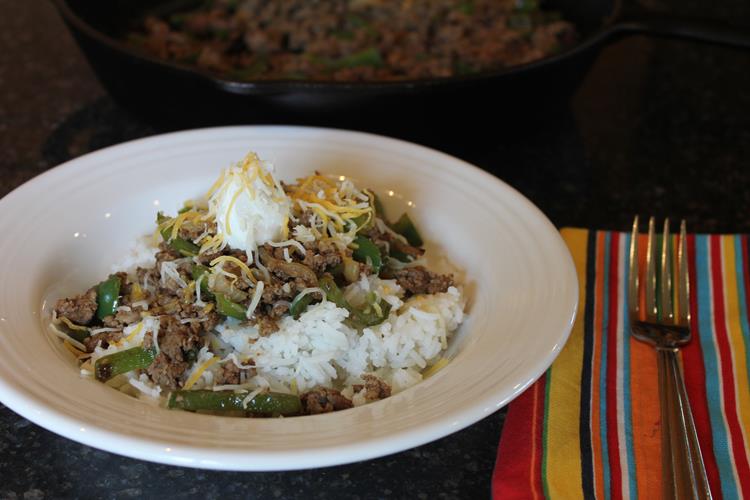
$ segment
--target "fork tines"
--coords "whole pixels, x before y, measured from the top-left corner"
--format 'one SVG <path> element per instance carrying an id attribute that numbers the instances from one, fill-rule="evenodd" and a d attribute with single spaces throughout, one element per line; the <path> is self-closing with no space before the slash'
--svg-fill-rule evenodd
<path id="1" fill-rule="evenodd" d="M 645 307 L 641 309 L 641 303 L 638 241 L 639 237 L 639 219 L 637 215 L 633 223 L 630 247 L 629 280 L 628 298 L 631 317 L 645 321 L 665 323 L 669 322 L 682 326 L 688 326 L 690 317 L 689 308 L 689 276 L 688 278 L 686 220 L 681 221 L 679 238 L 677 244 L 677 275 L 675 284 L 673 277 L 672 240 L 669 229 L 669 218 L 665 219 L 661 239 L 661 254 L 656 253 L 658 245 L 655 227 L 655 217 L 650 217 L 648 225 L 648 235 L 646 247 L 646 266 Z"/>

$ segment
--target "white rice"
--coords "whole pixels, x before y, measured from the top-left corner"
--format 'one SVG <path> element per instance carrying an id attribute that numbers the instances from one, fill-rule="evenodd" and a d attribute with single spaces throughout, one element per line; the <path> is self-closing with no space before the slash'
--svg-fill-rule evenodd
<path id="1" fill-rule="evenodd" d="M 372 292 L 393 306 L 389 316 L 383 323 L 359 332 L 345 323 L 349 312 L 329 301 L 313 305 L 296 320 L 289 316 L 280 320 L 278 332 L 262 337 L 254 326 L 241 326 L 237 320 L 228 320 L 216 328 L 222 340 L 233 347 L 241 359 L 253 358 L 258 378 L 271 385 L 281 385 L 285 391 L 291 391 L 295 386 L 300 393 L 318 386 L 346 389 L 353 383 L 361 383 L 361 376 L 367 373 L 375 373 L 398 392 L 422 380 L 421 371 L 436 362 L 447 345 L 447 340 L 463 319 L 464 298 L 459 288 L 451 287 L 444 293 L 414 297 L 403 303 L 403 291 L 395 282 L 370 276 L 350 285 L 345 291 L 345 296 L 354 304 L 361 304 L 368 292 Z"/>
<path id="2" fill-rule="evenodd" d="M 154 266 L 155 262 L 155 257 L 158 247 L 154 244 L 153 237 L 149 236 L 143 236 L 133 241 L 129 246 L 125 255 L 119 261 L 114 263 L 110 268 L 112 273 L 124 271 L 129 273 L 135 271 L 137 267 L 149 268 Z"/>

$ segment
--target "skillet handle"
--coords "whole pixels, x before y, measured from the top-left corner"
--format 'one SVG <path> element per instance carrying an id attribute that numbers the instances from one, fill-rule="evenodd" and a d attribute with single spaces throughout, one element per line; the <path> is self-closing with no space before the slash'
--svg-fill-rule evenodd
<path id="1" fill-rule="evenodd" d="M 679 39 L 721 45 L 743 49 L 750 49 L 750 27 L 743 28 L 724 22 L 697 18 L 683 17 L 667 13 L 650 11 L 643 9 L 629 10 L 621 14 L 613 26 L 619 35 L 638 34 L 658 37 Z"/>

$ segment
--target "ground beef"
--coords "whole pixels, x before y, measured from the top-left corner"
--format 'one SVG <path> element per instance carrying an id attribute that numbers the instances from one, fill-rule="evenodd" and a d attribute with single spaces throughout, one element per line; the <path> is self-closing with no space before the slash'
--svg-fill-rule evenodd
<path id="1" fill-rule="evenodd" d="M 213 260 L 223 255 L 227 255 L 227 253 L 223 251 L 219 251 L 221 252 L 201 253 L 196 257 L 199 264 L 203 265 L 208 267 Z"/>
<path id="2" fill-rule="evenodd" d="M 272 318 L 276 319 L 280 318 L 288 312 L 291 305 L 283 301 L 280 301 L 273 304 L 269 309 L 268 315 Z"/>
<path id="3" fill-rule="evenodd" d="M 326 413 L 350 408 L 353 406 L 351 401 L 345 397 L 337 390 L 324 388 L 318 388 L 301 395 L 301 399 L 303 407 L 303 413 L 312 415 L 315 414 Z"/>
<path id="4" fill-rule="evenodd" d="M 264 281 L 264 286 L 261 301 L 262 304 L 273 305 L 280 300 L 292 300 L 301 291 L 308 287 L 308 283 L 300 279 L 291 279 L 283 280 L 274 275 L 270 275 L 270 281 Z"/>
<path id="5" fill-rule="evenodd" d="M 306 209 L 299 214 L 298 223 L 299 224 L 306 227 L 312 227 L 314 221 L 317 216 L 311 209 Z M 289 224 L 292 224 L 291 220 Z"/>
<path id="6" fill-rule="evenodd" d="M 141 319 L 140 311 L 129 310 L 131 311 L 123 310 L 118 310 L 115 315 L 106 316 L 102 320 L 103 326 L 110 328 L 122 328 Z"/>
<path id="7" fill-rule="evenodd" d="M 241 370 L 233 361 L 228 361 L 223 364 L 215 374 L 215 385 L 233 385 L 240 384 L 241 378 Z"/>
<path id="8" fill-rule="evenodd" d="M 297 282 L 304 287 L 316 287 L 318 284 L 317 275 L 311 268 L 299 262 L 288 262 L 274 257 L 273 247 L 266 245 L 259 250 L 260 259 L 269 271 L 284 282 L 302 280 Z"/>
<path id="9" fill-rule="evenodd" d="M 156 383 L 172 389 L 179 387 L 181 377 L 189 366 L 188 357 L 193 356 L 200 346 L 200 337 L 189 324 L 183 324 L 172 316 L 162 315 L 160 319 L 160 326 L 158 335 L 159 353 L 152 364 L 148 367 L 147 372 L 151 379 Z M 150 348 L 153 344 L 153 337 L 149 332 L 144 338 L 144 348 Z"/>
<path id="10" fill-rule="evenodd" d="M 159 347 L 161 352 L 163 352 L 172 359 L 182 359 L 184 353 L 193 349 L 199 346 L 199 335 L 194 332 L 188 324 L 184 324 L 171 316 L 160 316 L 159 341 Z"/>
<path id="11" fill-rule="evenodd" d="M 141 315 L 139 310 L 133 310 L 131 307 L 129 311 L 127 308 L 118 309 L 114 317 L 125 324 L 131 324 L 136 322 L 141 319 Z"/>
<path id="12" fill-rule="evenodd" d="M 171 389 L 177 389 L 181 378 L 188 367 L 188 363 L 183 361 L 170 358 L 163 352 L 160 352 L 155 358 L 151 365 L 146 369 L 147 373 L 153 382 L 157 385 Z"/>
<path id="13" fill-rule="evenodd" d="M 313 270 L 317 276 L 321 276 L 326 271 L 342 262 L 342 254 L 351 258 L 352 250 L 348 248 L 342 250 L 333 242 L 329 240 L 317 240 L 303 243 L 305 250 L 304 256 L 296 246 L 282 247 L 273 247 L 269 245 L 265 245 L 265 250 L 274 258 L 280 261 L 285 261 L 285 248 L 293 261 L 301 263 Z"/>
<path id="14" fill-rule="evenodd" d="M 273 318 L 266 314 L 256 314 L 254 317 L 255 325 L 258 329 L 261 336 L 267 336 L 279 330 L 278 322 Z"/>
<path id="15" fill-rule="evenodd" d="M 178 236 L 188 241 L 193 242 L 200 236 L 207 234 L 212 236 L 216 234 L 216 226 L 215 222 L 202 221 L 197 223 L 193 221 L 188 221 L 181 225 L 178 232 Z"/>
<path id="16" fill-rule="evenodd" d="M 97 286 L 91 288 L 82 294 L 71 298 L 65 298 L 58 300 L 55 306 L 55 311 L 58 317 L 65 317 L 73 323 L 80 325 L 88 325 L 93 319 L 97 309 Z"/>
<path id="17" fill-rule="evenodd" d="M 192 321 L 187 324 L 194 334 L 198 334 L 212 331 L 219 323 L 223 321 L 223 318 L 214 310 L 205 313 L 200 309 L 201 312 L 194 312 L 192 317 L 196 317 L 202 321 Z M 186 307 L 189 309 L 198 310 L 198 308 L 191 304 Z M 185 315 L 185 307 L 183 307 L 183 316 Z M 187 316 L 182 318 L 187 320 Z"/>
<path id="18" fill-rule="evenodd" d="M 101 347 L 106 349 L 110 343 L 115 342 L 121 339 L 123 335 L 122 331 L 112 331 L 110 332 L 104 332 L 90 336 L 83 340 L 83 343 L 86 348 L 87 352 L 93 352 L 97 345 L 101 345 Z"/>
<path id="19" fill-rule="evenodd" d="M 155 268 L 158 274 L 162 262 L 169 261 L 173 261 L 183 257 L 180 253 L 174 250 L 170 247 L 164 242 L 159 243 L 159 251 L 155 255 L 155 261 L 156 259 Z"/>
<path id="20" fill-rule="evenodd" d="M 138 267 L 136 271 L 137 280 L 141 288 L 147 288 L 158 282 L 159 278 L 158 272 L 153 268 L 148 268 Z"/>
<path id="21" fill-rule="evenodd" d="M 327 270 L 341 263 L 342 261 L 342 253 L 338 246 L 330 240 L 317 240 L 312 242 L 306 242 L 304 246 L 306 250 L 302 263 L 309 267 L 319 276 Z M 343 251 L 345 256 L 351 258 L 352 250 L 347 248 Z"/>
<path id="22" fill-rule="evenodd" d="M 364 397 L 367 401 L 374 401 L 390 397 L 391 393 L 391 387 L 385 382 L 380 379 L 376 376 L 371 374 L 366 374 L 361 377 L 365 383 L 364 385 L 354 385 L 353 388 L 355 392 L 359 392 L 363 389 L 365 390 Z"/>
<path id="23" fill-rule="evenodd" d="M 448 288 L 454 284 L 452 275 L 445 275 L 434 273 L 421 266 L 414 266 L 401 269 L 394 272 L 394 276 L 400 286 L 409 294 L 415 295 L 420 294 L 433 294 L 445 292 Z"/>

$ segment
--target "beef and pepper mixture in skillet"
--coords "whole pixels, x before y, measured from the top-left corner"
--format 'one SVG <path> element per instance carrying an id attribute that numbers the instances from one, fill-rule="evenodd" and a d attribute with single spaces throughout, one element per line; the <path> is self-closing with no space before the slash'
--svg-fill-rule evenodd
<path id="1" fill-rule="evenodd" d="M 558 12 L 541 9 L 537 0 L 207 0 L 190 9 L 159 16 L 148 15 L 128 36 L 128 40 L 158 58 L 192 65 L 236 80 L 293 79 L 328 81 L 381 81 L 449 77 L 515 66 L 546 57 L 574 44 L 577 38 L 573 24 L 561 19 Z"/>

